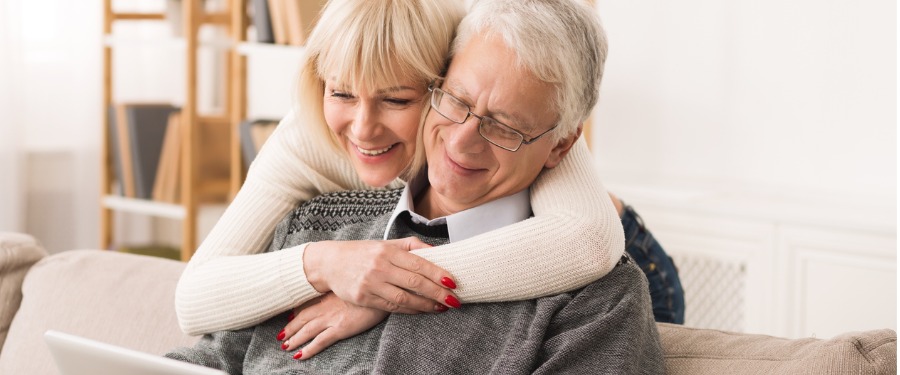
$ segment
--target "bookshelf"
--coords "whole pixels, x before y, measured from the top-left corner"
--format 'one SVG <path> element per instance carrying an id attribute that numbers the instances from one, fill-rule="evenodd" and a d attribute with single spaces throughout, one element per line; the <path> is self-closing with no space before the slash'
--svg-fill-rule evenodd
<path id="1" fill-rule="evenodd" d="M 185 261 L 191 257 L 197 246 L 198 209 L 209 204 L 203 193 L 227 190 L 228 201 L 235 195 L 243 180 L 239 141 L 237 137 L 237 125 L 246 115 L 246 60 L 234 47 L 245 40 L 247 25 L 246 0 L 224 0 L 224 11 L 206 12 L 202 0 L 180 0 L 182 37 L 143 40 L 118 37 L 113 32 L 113 24 L 121 22 L 167 22 L 167 14 L 161 13 L 113 12 L 112 0 L 104 0 L 103 45 L 103 111 L 104 115 L 100 207 L 101 248 L 110 248 L 113 243 L 113 213 L 118 212 L 181 220 L 181 259 Z M 115 103 L 113 96 L 113 48 L 142 48 L 147 46 L 184 49 L 184 99 L 181 108 L 179 179 L 177 188 L 180 193 L 180 202 L 176 204 L 122 196 L 114 192 L 115 173 L 110 130 L 111 117 L 108 108 Z M 223 113 L 200 114 L 197 107 L 198 49 L 202 46 L 226 51 L 224 87 L 225 107 Z M 228 136 L 229 179 L 225 182 L 204 180 L 199 172 L 199 157 L 204 150 L 204 142 L 199 139 L 201 125 Z M 230 38 L 199 41 L 199 30 L 203 25 L 213 25 L 226 31 Z"/>

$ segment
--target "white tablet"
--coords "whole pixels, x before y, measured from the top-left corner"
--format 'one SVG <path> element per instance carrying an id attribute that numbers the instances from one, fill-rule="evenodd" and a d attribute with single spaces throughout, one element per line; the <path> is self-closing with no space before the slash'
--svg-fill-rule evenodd
<path id="1" fill-rule="evenodd" d="M 64 333 L 50 330 L 43 334 L 61 375 L 81 375 L 85 374 L 102 375 L 119 375 L 123 374 L 144 375 L 220 375 L 227 374 L 221 371 L 171 359 L 164 357 L 141 352 Z"/>

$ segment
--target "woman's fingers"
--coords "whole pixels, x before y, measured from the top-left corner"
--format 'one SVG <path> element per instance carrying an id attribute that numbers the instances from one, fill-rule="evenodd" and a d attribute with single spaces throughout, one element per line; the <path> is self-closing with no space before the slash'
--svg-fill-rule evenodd
<path id="1" fill-rule="evenodd" d="M 303 325 L 293 336 L 289 336 L 282 344 L 282 349 L 289 351 L 293 350 L 305 343 L 308 342 L 329 328 L 328 323 L 324 318 L 316 318 Z"/>
<path id="2" fill-rule="evenodd" d="M 328 328 L 319 334 L 308 344 L 294 354 L 294 358 L 304 360 L 311 358 L 323 350 L 329 347 L 338 341 L 342 339 L 336 332 L 339 328 Z"/>
<path id="3" fill-rule="evenodd" d="M 458 297 L 448 289 L 433 282 L 422 275 L 402 269 L 387 275 L 384 285 L 375 292 L 389 304 L 385 306 L 394 309 L 389 312 L 399 312 L 398 308 L 403 307 L 421 312 L 435 312 L 435 304 L 440 304 L 455 308 L 459 308 Z M 452 301 L 457 301 L 456 305 L 452 305 Z"/>
<path id="4" fill-rule="evenodd" d="M 375 308 L 390 312 L 431 312 L 440 311 L 441 307 L 436 304 L 452 307 L 459 307 L 458 299 L 451 291 L 457 285 L 448 271 L 408 251 L 430 246 L 414 236 L 401 239 L 384 241 L 350 241 L 326 242 L 319 244 L 329 248 L 317 250 L 308 246 L 304 258 L 304 266 L 308 276 L 315 274 L 327 288 L 317 290 L 331 290 L 343 300 L 360 306 Z"/>
<path id="5" fill-rule="evenodd" d="M 418 238 L 413 237 L 409 237 L 401 240 L 401 248 L 408 251 L 404 253 L 398 253 L 390 259 L 392 264 L 396 266 L 425 277 L 436 285 L 451 289 L 456 289 L 456 284 L 449 272 L 417 255 L 408 252 L 420 248 L 417 244 L 428 245 L 421 242 Z"/>
<path id="6" fill-rule="evenodd" d="M 282 343 L 282 349 L 293 353 L 294 359 L 308 359 L 338 341 L 365 332 L 385 319 L 389 315 L 383 311 L 357 306 L 346 302 L 330 293 L 316 299 L 317 303 L 305 305 L 294 320 L 289 323 L 289 327 L 296 321 L 302 320 L 303 324 L 296 333 Z M 305 344 L 307 345 L 299 350 L 300 346 Z M 311 317 L 307 322 L 307 317 Z M 284 330 L 279 336 L 284 334 Z"/>
<path id="7" fill-rule="evenodd" d="M 400 242 L 402 250 L 409 251 L 425 248 L 429 248 L 433 246 L 423 242 L 421 239 L 411 236 L 410 237 L 402 238 L 403 239 L 391 240 Z"/>
<path id="8" fill-rule="evenodd" d="M 410 310 L 415 313 L 430 312 L 434 312 L 435 301 L 412 293 L 404 289 L 398 288 L 390 283 L 385 283 L 380 287 L 374 291 L 375 295 L 367 301 L 369 307 L 388 312 L 395 313 L 408 313 Z"/>

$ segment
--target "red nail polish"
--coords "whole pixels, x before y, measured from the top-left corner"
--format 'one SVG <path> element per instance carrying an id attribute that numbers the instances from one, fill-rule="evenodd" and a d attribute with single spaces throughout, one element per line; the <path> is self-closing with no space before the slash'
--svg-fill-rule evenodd
<path id="1" fill-rule="evenodd" d="M 448 295 L 445 299 L 445 303 L 450 306 L 455 308 L 459 308 L 462 306 L 461 305 L 457 298 L 456 298 L 452 295 Z"/>
<path id="2" fill-rule="evenodd" d="M 451 279 L 447 277 L 442 277 L 441 280 L 440 280 L 443 285 L 451 289 L 455 289 L 457 287 L 454 281 Z"/>
<path id="3" fill-rule="evenodd" d="M 295 354 L 293 356 L 294 359 L 298 359 L 302 358 L 302 350 L 299 351 Z"/>
<path id="4" fill-rule="evenodd" d="M 282 346 L 281 346 L 283 350 L 287 350 L 289 346 L 285 341 L 283 344 L 282 342 Z"/>
<path id="5" fill-rule="evenodd" d="M 292 312 L 291 312 L 288 317 L 289 318 L 287 318 L 289 322 L 293 320 L 295 318 L 295 314 Z"/>
<path id="6" fill-rule="evenodd" d="M 277 339 L 279 341 L 283 341 L 286 336 L 285 330 L 280 330 L 282 331 L 278 334 Z"/>
<path id="7" fill-rule="evenodd" d="M 444 312 L 449 310 L 450 309 L 446 306 L 441 304 L 436 304 L 435 309 L 436 312 Z"/>

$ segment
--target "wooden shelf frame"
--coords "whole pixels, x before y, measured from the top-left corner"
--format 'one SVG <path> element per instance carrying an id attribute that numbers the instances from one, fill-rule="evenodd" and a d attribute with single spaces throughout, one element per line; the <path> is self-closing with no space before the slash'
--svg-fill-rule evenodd
<path id="1" fill-rule="evenodd" d="M 115 13 L 112 9 L 112 0 L 104 0 L 103 45 L 103 146 L 101 152 L 102 163 L 100 205 L 100 246 L 109 249 L 113 243 L 113 211 L 119 211 L 182 220 L 181 260 L 188 261 L 197 247 L 198 195 L 199 186 L 197 164 L 201 145 L 197 135 L 200 122 L 223 124 L 229 127 L 231 175 L 229 181 L 230 198 L 235 195 L 243 180 L 238 133 L 238 125 L 246 114 L 246 58 L 236 52 L 236 44 L 245 41 L 248 22 L 246 11 L 246 0 L 228 0 L 225 5 L 226 11 L 207 13 L 202 8 L 202 0 L 181 0 L 183 38 L 163 42 L 183 43 L 185 50 L 185 97 L 181 110 L 182 149 L 180 190 L 182 204 L 173 204 L 123 197 L 113 194 L 113 164 L 109 128 L 110 120 L 108 108 L 113 102 L 112 92 L 113 82 L 113 60 L 112 49 L 122 45 L 114 40 L 113 29 L 114 22 L 143 21 L 165 21 L 167 16 L 163 13 Z M 221 116 L 200 116 L 197 111 L 197 52 L 201 44 L 197 37 L 201 25 L 216 25 L 226 28 L 232 40 L 226 44 L 213 42 L 213 46 L 227 49 L 225 88 L 225 114 Z"/>

